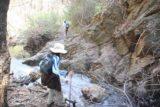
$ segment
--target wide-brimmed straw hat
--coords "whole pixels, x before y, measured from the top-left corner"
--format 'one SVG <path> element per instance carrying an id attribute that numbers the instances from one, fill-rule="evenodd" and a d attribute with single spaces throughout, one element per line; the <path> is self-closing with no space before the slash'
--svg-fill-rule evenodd
<path id="1" fill-rule="evenodd" d="M 55 43 L 53 48 L 50 48 L 50 51 L 54 53 L 60 53 L 64 54 L 67 53 L 67 50 L 65 50 L 65 46 L 63 44 L 59 43 Z"/>

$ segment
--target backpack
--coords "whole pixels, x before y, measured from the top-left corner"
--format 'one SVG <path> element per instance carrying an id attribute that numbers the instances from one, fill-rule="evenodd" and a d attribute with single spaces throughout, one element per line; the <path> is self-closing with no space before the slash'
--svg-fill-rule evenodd
<path id="1" fill-rule="evenodd" d="M 53 55 L 49 54 L 43 58 L 40 62 L 39 67 L 40 65 L 40 71 L 43 73 L 47 74 L 52 71 L 52 56 Z"/>
<path id="2" fill-rule="evenodd" d="M 69 23 L 66 22 L 66 28 L 69 28 Z"/>
<path id="3" fill-rule="evenodd" d="M 53 55 L 49 54 L 43 58 L 40 62 L 39 64 L 41 75 L 41 81 L 42 85 L 46 86 L 47 84 L 48 78 L 52 72 L 52 56 Z"/>

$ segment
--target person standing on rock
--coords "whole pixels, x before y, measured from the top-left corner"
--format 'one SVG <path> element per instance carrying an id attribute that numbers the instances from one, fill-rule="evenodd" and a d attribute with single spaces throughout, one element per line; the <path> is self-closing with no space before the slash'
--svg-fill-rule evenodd
<path id="1" fill-rule="evenodd" d="M 41 80 L 42 79 L 46 81 L 45 83 L 46 85 L 49 89 L 49 93 L 47 103 L 47 107 L 52 107 L 52 105 L 57 105 L 61 107 L 64 107 L 65 103 L 64 98 L 63 100 L 63 95 L 61 87 L 60 78 L 60 73 L 59 69 L 61 57 L 60 58 L 60 54 L 64 54 L 67 53 L 67 49 L 66 51 L 65 48 L 63 44 L 59 43 L 55 43 L 53 48 L 50 48 L 50 52 L 52 52 L 48 55 L 50 55 L 50 59 L 52 60 L 52 65 L 50 71 L 46 77 L 41 76 Z M 41 69 L 41 65 L 43 65 L 43 61 L 41 61 L 40 64 L 40 71 Z M 42 83 L 43 85 L 43 80 Z"/>
<path id="2" fill-rule="evenodd" d="M 64 24 L 65 35 L 67 38 L 67 34 L 69 29 L 69 24 L 65 19 Z"/>

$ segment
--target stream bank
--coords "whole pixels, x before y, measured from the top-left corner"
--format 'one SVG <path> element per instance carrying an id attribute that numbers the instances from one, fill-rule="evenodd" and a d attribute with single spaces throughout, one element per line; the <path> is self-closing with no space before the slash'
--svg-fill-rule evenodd
<path id="1" fill-rule="evenodd" d="M 26 84 L 26 81 L 25 82 L 22 80 L 26 80 L 27 80 L 30 73 L 33 72 L 38 72 L 33 70 L 35 70 L 39 68 L 37 67 L 31 67 L 22 63 L 23 60 L 14 58 L 12 58 L 11 63 L 11 70 L 13 75 L 11 75 L 9 87 L 8 85 L 8 93 L 7 98 L 9 107 L 46 107 L 48 92 L 48 91 L 47 87 L 41 85 L 41 80 L 39 79 L 34 82 L 28 82 L 28 84 Z M 126 98 L 122 95 L 107 86 L 109 88 L 97 88 L 98 86 L 91 82 L 91 79 L 83 74 L 74 74 L 74 75 L 72 79 L 71 89 L 70 86 L 70 79 L 68 83 L 64 82 L 62 78 L 61 81 L 63 93 L 63 96 L 66 98 L 70 97 L 69 96 L 70 90 L 71 92 L 71 99 L 76 101 L 76 107 L 128 107 L 128 102 Z M 88 87 L 92 87 L 92 89 L 90 89 L 94 92 L 95 96 L 97 94 L 102 96 L 103 94 L 103 99 L 99 102 L 98 103 L 93 101 L 94 102 L 89 102 L 89 101 L 85 99 L 82 93 L 82 89 L 87 89 Z M 104 93 L 102 93 L 102 89 L 105 89 Z"/>

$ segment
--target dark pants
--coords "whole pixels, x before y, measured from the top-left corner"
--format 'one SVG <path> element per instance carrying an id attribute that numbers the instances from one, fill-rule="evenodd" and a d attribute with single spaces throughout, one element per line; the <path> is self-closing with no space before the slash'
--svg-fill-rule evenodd
<path id="1" fill-rule="evenodd" d="M 68 30 L 70 28 L 66 27 L 65 32 L 66 37 L 67 36 Z"/>

